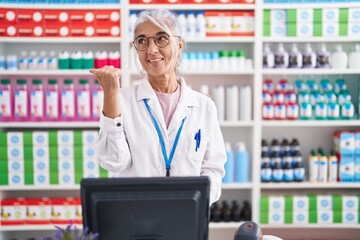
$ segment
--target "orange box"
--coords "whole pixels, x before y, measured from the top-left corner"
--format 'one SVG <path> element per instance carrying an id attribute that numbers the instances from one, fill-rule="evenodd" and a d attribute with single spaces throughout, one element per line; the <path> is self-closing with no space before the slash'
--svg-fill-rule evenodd
<path id="1" fill-rule="evenodd" d="M 26 218 L 27 204 L 25 199 L 23 198 L 16 198 L 14 199 L 3 199 L 1 202 L 1 212 L 0 210 L 1 218 L 1 222 L 0 220 L 1 225 L 22 225 L 26 223 Z"/>
<path id="2" fill-rule="evenodd" d="M 44 28 L 44 32 L 43 36 L 50 37 L 69 37 L 70 33 L 70 30 L 68 25 L 60 23 L 58 23 L 46 22 Z"/>
<path id="3" fill-rule="evenodd" d="M 44 29 L 41 23 L 41 26 L 40 24 L 36 25 L 32 23 L 26 23 L 22 22 L 24 23 L 18 23 L 17 29 L 18 33 L 18 36 L 25 37 L 39 37 L 43 36 Z"/>
<path id="4" fill-rule="evenodd" d="M 255 26 L 254 12 L 252 11 L 233 11 L 232 14 L 232 25 L 231 23 L 232 28 L 231 35 L 236 36 L 254 36 Z"/>
<path id="5" fill-rule="evenodd" d="M 1 25 L 9 23 L 16 23 L 17 21 L 17 10 L 15 9 L 0 9 L 0 23 Z"/>
<path id="6" fill-rule="evenodd" d="M 27 219 L 26 223 L 31 224 L 50 224 L 51 222 L 51 203 L 50 199 L 46 198 L 38 198 L 36 199 L 26 199 L 27 205 Z"/>
<path id="7" fill-rule="evenodd" d="M 232 16 L 230 11 L 205 11 L 206 23 L 206 36 L 227 36 L 231 35 L 232 28 L 231 27 L 232 20 Z"/>
<path id="8" fill-rule="evenodd" d="M 37 24 L 42 22 L 43 20 L 43 10 L 33 9 L 18 9 L 17 12 L 17 19 L 18 23 L 35 23 Z"/>
<path id="9" fill-rule="evenodd" d="M 47 10 L 43 12 L 43 20 L 45 24 L 50 23 L 56 23 L 69 24 L 70 20 L 68 10 Z"/>

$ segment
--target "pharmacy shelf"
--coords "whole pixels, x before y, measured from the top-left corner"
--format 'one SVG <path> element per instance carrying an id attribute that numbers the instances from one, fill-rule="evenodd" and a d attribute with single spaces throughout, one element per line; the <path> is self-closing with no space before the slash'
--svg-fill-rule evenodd
<path id="1" fill-rule="evenodd" d="M 120 45 L 121 38 L 119 37 L 97 37 L 93 36 L 95 37 L 1 37 L 0 42 L 1 43 L 32 43 L 36 44 L 43 43 L 49 44 L 47 43 L 67 43 L 71 44 L 76 43 L 119 43 Z"/>
<path id="2" fill-rule="evenodd" d="M 120 9 L 120 4 L 27 4 L 23 3 L 19 4 L 13 3 L 0 3 L 0 8 L 4 8 L 25 9 L 30 9 L 28 8 L 35 9 L 82 9 L 80 10 L 87 9 L 93 10 L 96 9 Z"/>
<path id="3" fill-rule="evenodd" d="M 330 68 L 324 69 L 317 68 L 311 69 L 303 69 L 305 68 L 299 69 L 278 68 L 276 69 L 264 69 L 263 72 L 264 75 L 351 75 L 360 74 L 360 69 L 334 69 Z"/>
<path id="4" fill-rule="evenodd" d="M 80 187 L 79 185 L 64 186 L 60 185 L 57 185 L 53 186 L 18 186 L 0 186 L 0 191 L 5 191 L 9 192 L 10 191 L 14 192 L 19 191 L 66 191 L 70 190 L 79 191 Z"/>
<path id="5" fill-rule="evenodd" d="M 248 189 L 252 189 L 253 185 L 252 183 L 224 183 L 226 184 L 222 184 L 222 190 L 231 190 Z"/>
<path id="6" fill-rule="evenodd" d="M 226 36 L 224 37 L 215 37 L 197 38 L 185 38 L 185 41 L 188 43 L 253 43 L 255 40 L 255 38 L 250 36 L 244 36 L 240 37 L 234 36 Z"/>
<path id="7" fill-rule="evenodd" d="M 92 76 L 88 69 L 84 70 L 62 70 L 58 69 L 54 70 L 50 70 L 44 69 L 46 70 L 0 70 L 0 75 L 22 76 L 35 75 L 45 75 L 43 76 L 52 75 L 57 75 L 61 76 L 66 75 L 87 75 Z"/>
<path id="8" fill-rule="evenodd" d="M 343 43 L 350 42 L 358 43 L 360 41 L 360 37 L 352 37 L 348 36 L 340 37 L 342 36 L 338 36 L 336 37 L 263 37 L 263 42 L 266 43 L 266 42 L 271 43 L 277 43 L 281 42 L 285 43 L 287 42 L 294 43 L 292 42 L 299 43 L 306 43 L 311 42 L 315 43 L 334 42 L 338 43 L 345 42 Z"/>
<path id="9" fill-rule="evenodd" d="M 0 126 L 0 130 L 2 128 L 20 128 L 18 129 L 25 128 L 60 128 L 58 129 L 65 128 L 98 128 L 99 126 L 99 122 L 97 121 L 72 121 L 64 122 L 60 121 L 62 122 L 1 122 Z"/>
<path id="10" fill-rule="evenodd" d="M 272 224 L 262 224 L 261 227 L 263 229 L 360 229 L 360 224 L 308 224 L 304 225 L 296 224 L 278 224 L 280 225 Z"/>
<path id="11" fill-rule="evenodd" d="M 254 70 L 250 69 L 251 70 L 233 71 L 225 71 L 221 70 L 217 71 L 207 70 L 203 70 L 183 71 L 182 74 L 183 75 L 187 76 L 192 75 L 202 76 L 209 75 L 222 75 L 220 76 L 227 75 L 252 75 L 254 74 Z M 141 76 L 141 75 L 138 71 L 134 70 L 132 70 L 130 74 L 134 76 Z"/>
<path id="12" fill-rule="evenodd" d="M 0 226 L 0 232 L 6 232 L 31 231 L 49 231 L 53 230 L 56 231 L 55 225 L 62 228 L 63 229 L 64 229 L 69 225 L 59 224 L 51 224 L 43 225 L 45 224 L 39 225 L 32 225 L 28 224 L 28 225 L 7 226 Z M 78 229 L 82 229 L 83 227 L 82 225 L 78 224 L 73 224 L 74 227 L 75 225 Z"/>
<path id="13" fill-rule="evenodd" d="M 359 3 L 353 2 L 342 2 L 334 3 L 330 2 L 326 3 L 319 3 L 315 2 L 317 3 L 287 3 L 276 3 L 272 4 L 266 3 L 268 4 L 263 4 L 262 7 L 264 9 L 299 9 L 308 8 L 315 9 L 334 8 L 344 8 L 359 7 Z"/>
<path id="14" fill-rule="evenodd" d="M 341 182 L 333 183 L 314 183 L 304 182 L 302 183 L 261 183 L 261 189 L 269 189 L 273 190 L 282 189 L 360 189 L 360 182 L 356 183 L 350 183 L 352 182 L 346 183 Z"/>
<path id="15" fill-rule="evenodd" d="M 240 226 L 241 222 L 221 222 L 217 223 L 211 222 L 209 224 L 209 228 L 212 229 L 221 229 L 219 230 L 228 229 L 236 229 Z"/>
<path id="16" fill-rule="evenodd" d="M 220 122 L 220 126 L 223 127 L 252 127 L 254 126 L 254 122 L 252 121 L 222 121 L 224 122 Z"/>
<path id="17" fill-rule="evenodd" d="M 342 127 L 350 126 L 348 127 L 356 126 L 360 126 L 360 120 L 293 120 L 295 121 L 287 120 L 280 120 L 276 121 L 268 120 L 263 120 L 261 124 L 264 127 L 329 127 L 344 126 Z"/>
<path id="18" fill-rule="evenodd" d="M 129 7 L 130 10 L 135 10 L 154 9 L 158 9 L 159 7 L 168 9 L 177 10 L 235 10 L 233 9 L 240 10 L 254 10 L 256 5 L 252 4 L 196 4 L 198 5 L 192 4 L 130 4 Z"/>

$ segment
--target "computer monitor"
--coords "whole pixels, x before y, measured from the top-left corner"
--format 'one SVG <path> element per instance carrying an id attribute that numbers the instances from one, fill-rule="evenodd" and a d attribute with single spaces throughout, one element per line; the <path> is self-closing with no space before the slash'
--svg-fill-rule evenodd
<path id="1" fill-rule="evenodd" d="M 209 202 L 210 183 L 208 177 L 157 177 L 155 178 L 115 178 L 83 179 L 81 182 L 81 192 L 83 219 L 83 223 L 84 227 L 88 227 L 91 232 L 100 234 L 99 239 L 102 240 L 208 240 Z"/>

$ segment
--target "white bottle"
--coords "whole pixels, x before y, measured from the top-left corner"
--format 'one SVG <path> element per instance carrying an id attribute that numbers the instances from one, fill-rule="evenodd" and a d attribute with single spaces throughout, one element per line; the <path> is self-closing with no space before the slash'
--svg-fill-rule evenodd
<path id="1" fill-rule="evenodd" d="M 131 37 L 133 36 L 134 32 L 135 23 L 137 19 L 137 16 L 136 11 L 132 11 L 134 10 L 130 11 L 129 22 L 129 33 Z"/>
<path id="2" fill-rule="evenodd" d="M 46 52 L 45 51 L 41 51 L 39 55 L 38 62 L 38 69 L 42 69 L 43 70 L 48 68 L 48 63 L 46 55 Z"/>
<path id="3" fill-rule="evenodd" d="M 223 85 L 218 85 L 214 87 L 213 86 L 212 93 L 213 99 L 217 108 L 217 110 L 219 122 L 223 122 L 225 117 L 225 90 Z"/>
<path id="4" fill-rule="evenodd" d="M 30 56 L 28 60 L 28 69 L 37 69 L 38 65 L 37 67 L 38 63 L 38 59 L 36 51 L 31 51 L 30 54 Z"/>
<path id="5" fill-rule="evenodd" d="M 21 56 L 19 60 L 19 69 L 22 70 L 28 69 L 28 62 L 27 53 L 26 51 L 22 51 L 21 54 Z"/>
<path id="6" fill-rule="evenodd" d="M 349 54 L 349 68 L 354 69 L 360 69 L 360 44 L 356 44 L 355 47 L 354 51 Z"/>
<path id="7" fill-rule="evenodd" d="M 238 93 L 238 87 L 235 85 L 229 85 L 231 86 L 226 86 L 226 102 L 225 100 L 226 121 L 237 121 L 238 119 L 238 102 L 239 98 Z"/>
<path id="8" fill-rule="evenodd" d="M 268 44 L 264 44 L 263 57 L 263 67 L 266 68 L 273 68 L 275 64 L 275 59 L 274 54 L 271 50 L 269 45 Z"/>
<path id="9" fill-rule="evenodd" d="M 180 11 L 178 12 L 178 16 L 177 18 L 180 25 L 181 31 L 181 35 L 186 38 L 187 36 L 187 21 L 184 11 Z"/>
<path id="10" fill-rule="evenodd" d="M 305 48 L 303 54 L 303 68 L 315 68 L 316 66 L 316 55 L 312 49 L 310 44 L 308 42 L 305 46 Z"/>
<path id="11" fill-rule="evenodd" d="M 285 50 L 284 46 L 281 42 L 280 44 L 279 42 L 277 50 L 274 55 L 275 55 L 275 68 L 287 68 L 289 64 L 289 55 Z"/>
<path id="12" fill-rule="evenodd" d="M 296 43 L 293 43 L 291 49 L 289 53 L 289 68 L 301 68 L 302 66 L 302 55 L 298 49 L 298 48 Z"/>
<path id="13" fill-rule="evenodd" d="M 206 36 L 206 19 L 204 15 L 204 12 L 205 11 L 201 10 L 197 12 L 196 19 L 196 37 L 201 38 L 205 38 Z"/>
<path id="14" fill-rule="evenodd" d="M 330 59 L 330 64 L 332 68 L 340 69 L 344 69 L 347 68 L 348 64 L 348 58 L 347 54 L 343 51 L 342 46 L 338 44 L 335 48 L 335 52 L 332 53 Z"/>
<path id="15" fill-rule="evenodd" d="M 251 87 L 248 85 L 243 85 L 245 86 L 241 86 L 240 90 L 239 105 L 239 117 L 240 121 L 251 121 L 251 117 L 252 101 Z"/>
<path id="16" fill-rule="evenodd" d="M 49 54 L 49 57 L 47 61 L 48 61 L 47 66 L 48 64 L 48 69 L 58 69 L 58 62 L 55 51 L 51 51 Z"/>
<path id="17" fill-rule="evenodd" d="M 317 63 L 316 67 L 319 68 L 329 68 L 330 66 L 330 62 L 329 64 L 330 58 L 330 54 L 326 48 L 326 46 L 323 42 L 320 46 L 319 52 L 317 54 Z"/>
<path id="18" fill-rule="evenodd" d="M 187 17 L 187 37 L 191 38 L 195 38 L 196 36 L 196 20 L 195 16 L 194 11 L 189 11 Z"/>

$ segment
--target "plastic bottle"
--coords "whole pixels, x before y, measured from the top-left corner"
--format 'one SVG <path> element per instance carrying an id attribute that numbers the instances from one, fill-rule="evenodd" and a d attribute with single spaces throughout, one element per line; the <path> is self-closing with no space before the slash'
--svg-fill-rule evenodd
<path id="1" fill-rule="evenodd" d="M 269 145 L 266 139 L 263 138 L 261 142 L 261 152 L 267 152 L 267 154 L 270 150 Z"/>
<path id="2" fill-rule="evenodd" d="M 270 147 L 270 157 L 273 157 L 276 153 L 280 154 L 280 145 L 279 140 L 275 137 L 274 137 L 271 142 Z"/>
<path id="3" fill-rule="evenodd" d="M 61 119 L 67 121 L 74 120 L 75 116 L 75 94 L 74 83 L 72 79 L 65 79 L 64 82 L 61 92 L 61 112 L 62 114 Z"/>
<path id="4" fill-rule="evenodd" d="M 328 111 L 327 116 L 329 120 L 335 120 L 340 118 L 340 107 L 338 103 L 336 102 L 329 102 L 328 105 Z"/>
<path id="5" fill-rule="evenodd" d="M 230 86 L 226 86 L 226 94 L 225 109 L 226 115 L 225 120 L 228 121 L 238 121 L 238 111 L 239 107 L 238 106 L 239 100 L 238 91 L 238 87 L 235 85 L 228 85 Z"/>
<path id="6" fill-rule="evenodd" d="M 230 183 L 234 182 L 234 154 L 231 148 L 231 144 L 228 142 L 225 143 L 227 158 L 227 160 L 224 167 L 225 167 L 225 175 L 222 180 L 223 183 Z"/>
<path id="7" fill-rule="evenodd" d="M 269 157 L 268 152 L 264 151 L 262 151 L 261 158 L 261 181 L 264 182 L 270 182 L 271 180 L 272 174 L 272 170 L 270 165 L 270 161 Z"/>
<path id="8" fill-rule="evenodd" d="M 263 57 L 263 68 L 273 68 L 275 65 L 275 58 L 274 54 L 271 50 L 269 45 L 268 44 L 264 44 Z"/>
<path id="9" fill-rule="evenodd" d="M 27 53 L 26 51 L 22 51 L 20 56 L 19 63 L 19 68 L 20 70 L 24 70 L 28 69 L 28 62 Z"/>
<path id="10" fill-rule="evenodd" d="M 82 69 L 82 68 L 83 62 L 82 64 L 83 59 L 81 51 L 74 51 L 71 53 L 70 60 L 70 69 Z"/>
<path id="11" fill-rule="evenodd" d="M 106 65 L 108 65 L 108 55 L 106 51 L 99 51 L 95 52 L 95 68 L 101 68 Z"/>
<path id="12" fill-rule="evenodd" d="M 294 172 L 294 181 L 297 182 L 301 182 L 305 180 L 305 169 L 301 153 L 300 151 L 296 151 L 295 153 L 294 151 L 294 168 L 293 166 Z"/>
<path id="13" fill-rule="evenodd" d="M 48 69 L 58 69 L 58 59 L 57 59 L 55 51 L 51 51 L 49 54 L 47 66 L 48 66 Z"/>
<path id="14" fill-rule="evenodd" d="M 66 51 L 61 51 L 58 55 L 58 68 L 61 69 L 70 69 L 70 54 Z"/>
<path id="15" fill-rule="evenodd" d="M 330 68 L 330 62 L 329 64 L 330 58 L 330 54 L 326 48 L 326 46 L 323 42 L 320 46 L 320 49 L 317 54 L 317 62 L 316 67 L 319 68 Z"/>
<path id="16" fill-rule="evenodd" d="M 242 220 L 243 221 L 251 221 L 252 212 L 251 210 L 250 203 L 248 201 L 244 201 L 243 204 L 243 206 L 241 210 Z"/>
<path id="17" fill-rule="evenodd" d="M 296 43 L 293 43 L 291 49 L 289 53 L 289 68 L 301 68 L 302 66 L 302 55 L 298 49 L 298 48 Z"/>
<path id="18" fill-rule="evenodd" d="M 222 71 L 226 71 L 229 70 L 229 63 L 228 52 L 226 50 L 222 50 L 219 52 L 220 64 L 220 68 Z"/>
<path id="19" fill-rule="evenodd" d="M 239 108 L 239 120 L 242 121 L 251 121 L 252 101 L 251 87 L 248 85 L 244 85 L 240 87 L 240 91 Z"/>
<path id="20" fill-rule="evenodd" d="M 280 182 L 282 181 L 284 176 L 284 172 L 281 165 L 281 159 L 279 153 L 280 152 L 275 152 L 271 160 L 272 164 L 273 164 L 272 171 L 272 181 L 276 182 Z"/>
<path id="21" fill-rule="evenodd" d="M 237 69 L 241 71 L 241 70 L 245 70 L 246 68 L 246 59 L 245 52 L 241 50 L 239 50 L 236 52 L 237 62 L 237 66 L 236 70 Z"/>
<path id="22" fill-rule="evenodd" d="M 46 56 L 46 52 L 45 51 L 41 51 L 39 55 L 37 66 L 38 69 L 43 69 L 41 70 L 48 69 L 48 61 Z"/>
<path id="23" fill-rule="evenodd" d="M 91 109 L 90 98 L 90 89 L 89 84 L 87 79 L 80 79 L 77 91 L 77 114 L 78 120 L 90 120 L 90 113 Z"/>
<path id="24" fill-rule="evenodd" d="M 1 79 L 0 82 L 0 122 L 11 121 L 13 117 L 13 105 L 12 107 L 13 100 L 12 91 L 10 81 L 10 79 Z"/>
<path id="25" fill-rule="evenodd" d="M 319 167 L 319 172 L 318 181 L 321 182 L 327 182 L 328 178 L 328 160 L 324 152 L 320 147 L 318 151 Z"/>
<path id="26" fill-rule="evenodd" d="M 187 15 L 187 37 L 190 38 L 195 38 L 196 36 L 196 20 L 194 11 L 190 10 Z"/>
<path id="27" fill-rule="evenodd" d="M 181 34 L 183 37 L 187 37 L 188 33 L 187 35 L 187 20 L 185 14 L 185 12 L 184 11 L 180 11 L 178 12 L 178 16 L 177 18 L 180 25 L 181 30 Z"/>
<path id="28" fill-rule="evenodd" d="M 244 142 L 238 142 L 237 145 L 237 149 L 235 161 L 235 181 L 239 183 L 245 183 L 249 182 L 249 158 L 248 153 L 246 149 L 245 144 Z"/>
<path id="29" fill-rule="evenodd" d="M 14 117 L 16 121 L 27 121 L 28 119 L 28 106 L 29 102 L 28 97 L 28 91 L 27 84 L 25 79 L 18 79 L 16 83 L 15 89 L 14 100 Z"/>
<path id="30" fill-rule="evenodd" d="M 303 53 L 303 68 L 315 68 L 316 66 L 316 55 L 312 49 L 310 43 L 308 43 L 305 45 L 305 49 Z"/>
<path id="31" fill-rule="evenodd" d="M 291 142 L 290 143 L 290 151 L 291 153 L 300 152 L 301 150 L 299 140 L 297 138 L 293 138 Z"/>
<path id="32" fill-rule="evenodd" d="M 6 66 L 5 57 L 4 55 L 0 55 L 0 70 L 5 70 Z"/>
<path id="33" fill-rule="evenodd" d="M 83 58 L 82 67 L 84 69 L 90 69 L 94 68 L 94 55 L 92 51 L 86 51 L 82 53 Z"/>
<path id="34" fill-rule="evenodd" d="M 287 68 L 289 65 L 289 54 L 286 52 L 282 43 L 279 43 L 277 49 L 277 50 L 274 55 L 275 55 L 275 68 Z"/>
<path id="35" fill-rule="evenodd" d="M 309 158 L 309 181 L 312 182 L 318 182 L 319 176 L 319 159 L 315 151 L 316 150 L 311 150 Z"/>
<path id="36" fill-rule="evenodd" d="M 303 102 L 299 104 L 299 119 L 304 120 L 308 120 L 312 118 L 313 114 L 312 107 L 310 103 L 308 102 Z"/>
<path id="37" fill-rule="evenodd" d="M 199 10 L 197 13 L 196 18 L 196 37 L 201 38 L 205 38 L 206 36 L 206 19 L 204 15 L 204 11 L 203 10 Z"/>
<path id="38" fill-rule="evenodd" d="M 294 179 L 294 171 L 292 162 L 292 158 L 290 154 L 290 152 L 285 152 L 283 158 L 283 181 L 286 182 L 292 182 Z"/>
<path id="39" fill-rule="evenodd" d="M 109 55 L 108 60 L 108 64 L 114 66 L 116 68 L 120 68 L 121 66 L 120 52 L 118 51 L 110 51 L 108 57 Z"/>
<path id="40" fill-rule="evenodd" d="M 322 101 L 318 102 L 317 102 L 315 106 L 315 119 L 319 120 L 323 120 L 327 119 L 328 109 L 328 104 Z"/>
<path id="41" fill-rule="evenodd" d="M 225 91 L 224 86 L 220 85 L 216 85 L 218 86 L 213 87 L 212 92 L 213 99 L 217 108 L 217 110 L 219 122 L 223 122 L 225 118 Z"/>
<path id="42" fill-rule="evenodd" d="M 6 60 L 6 61 L 7 70 L 13 71 L 18 69 L 17 65 L 18 59 L 17 61 L 17 56 L 12 54 L 11 55 L 7 55 Z"/>
<path id="43" fill-rule="evenodd" d="M 335 154 L 335 151 L 333 150 L 331 150 L 330 155 L 328 159 L 328 182 L 336 182 L 338 177 L 338 160 Z"/>
<path id="44" fill-rule="evenodd" d="M 210 55 L 211 53 L 212 65 L 212 69 L 213 71 L 217 71 L 220 70 L 221 66 L 220 65 L 220 59 L 219 52 L 211 52 Z"/>
<path id="45" fill-rule="evenodd" d="M 45 101 L 46 107 L 45 106 L 46 111 L 46 120 L 49 121 L 58 121 L 59 119 L 59 112 L 60 106 L 59 91 L 58 84 L 56 79 L 50 79 L 49 78 L 48 83 L 46 90 L 46 99 Z"/>
<path id="46" fill-rule="evenodd" d="M 33 121 L 42 121 L 44 118 L 44 92 L 43 88 L 42 81 L 41 79 L 33 79 L 31 88 L 30 93 L 30 119 Z"/>
<path id="47" fill-rule="evenodd" d="M 236 51 L 235 50 L 232 50 L 228 51 L 228 54 L 229 70 L 233 71 L 238 70 L 238 68 L 237 64 L 238 64 L 236 55 Z"/>
<path id="48" fill-rule="evenodd" d="M 131 38 L 134 34 L 134 29 L 137 18 L 137 14 L 136 11 L 132 10 L 130 11 L 129 22 L 129 35 Z"/>
<path id="49" fill-rule="evenodd" d="M 343 51 L 342 46 L 339 44 L 335 46 L 335 50 L 332 54 L 331 52 L 330 63 L 330 64 L 332 68 L 340 69 L 344 69 L 347 68 L 348 64 L 348 58 L 347 54 Z"/>
<path id="50" fill-rule="evenodd" d="M 355 113 L 354 106 L 352 102 L 346 102 L 341 105 L 341 118 L 345 120 L 349 120 L 353 118 Z"/>
<path id="51" fill-rule="evenodd" d="M 283 156 L 286 152 L 290 152 L 291 150 L 290 144 L 288 139 L 286 137 L 284 138 L 283 139 L 280 145 L 280 156 Z"/>
<path id="52" fill-rule="evenodd" d="M 95 80 L 94 83 L 92 91 L 92 119 L 98 121 L 100 117 L 101 112 L 103 108 L 103 103 L 104 95 L 103 90 L 101 86 L 97 80 Z"/>
<path id="53" fill-rule="evenodd" d="M 354 48 L 354 52 L 353 50 L 349 55 L 349 68 L 354 69 L 360 69 L 360 44 L 356 44 Z"/>

